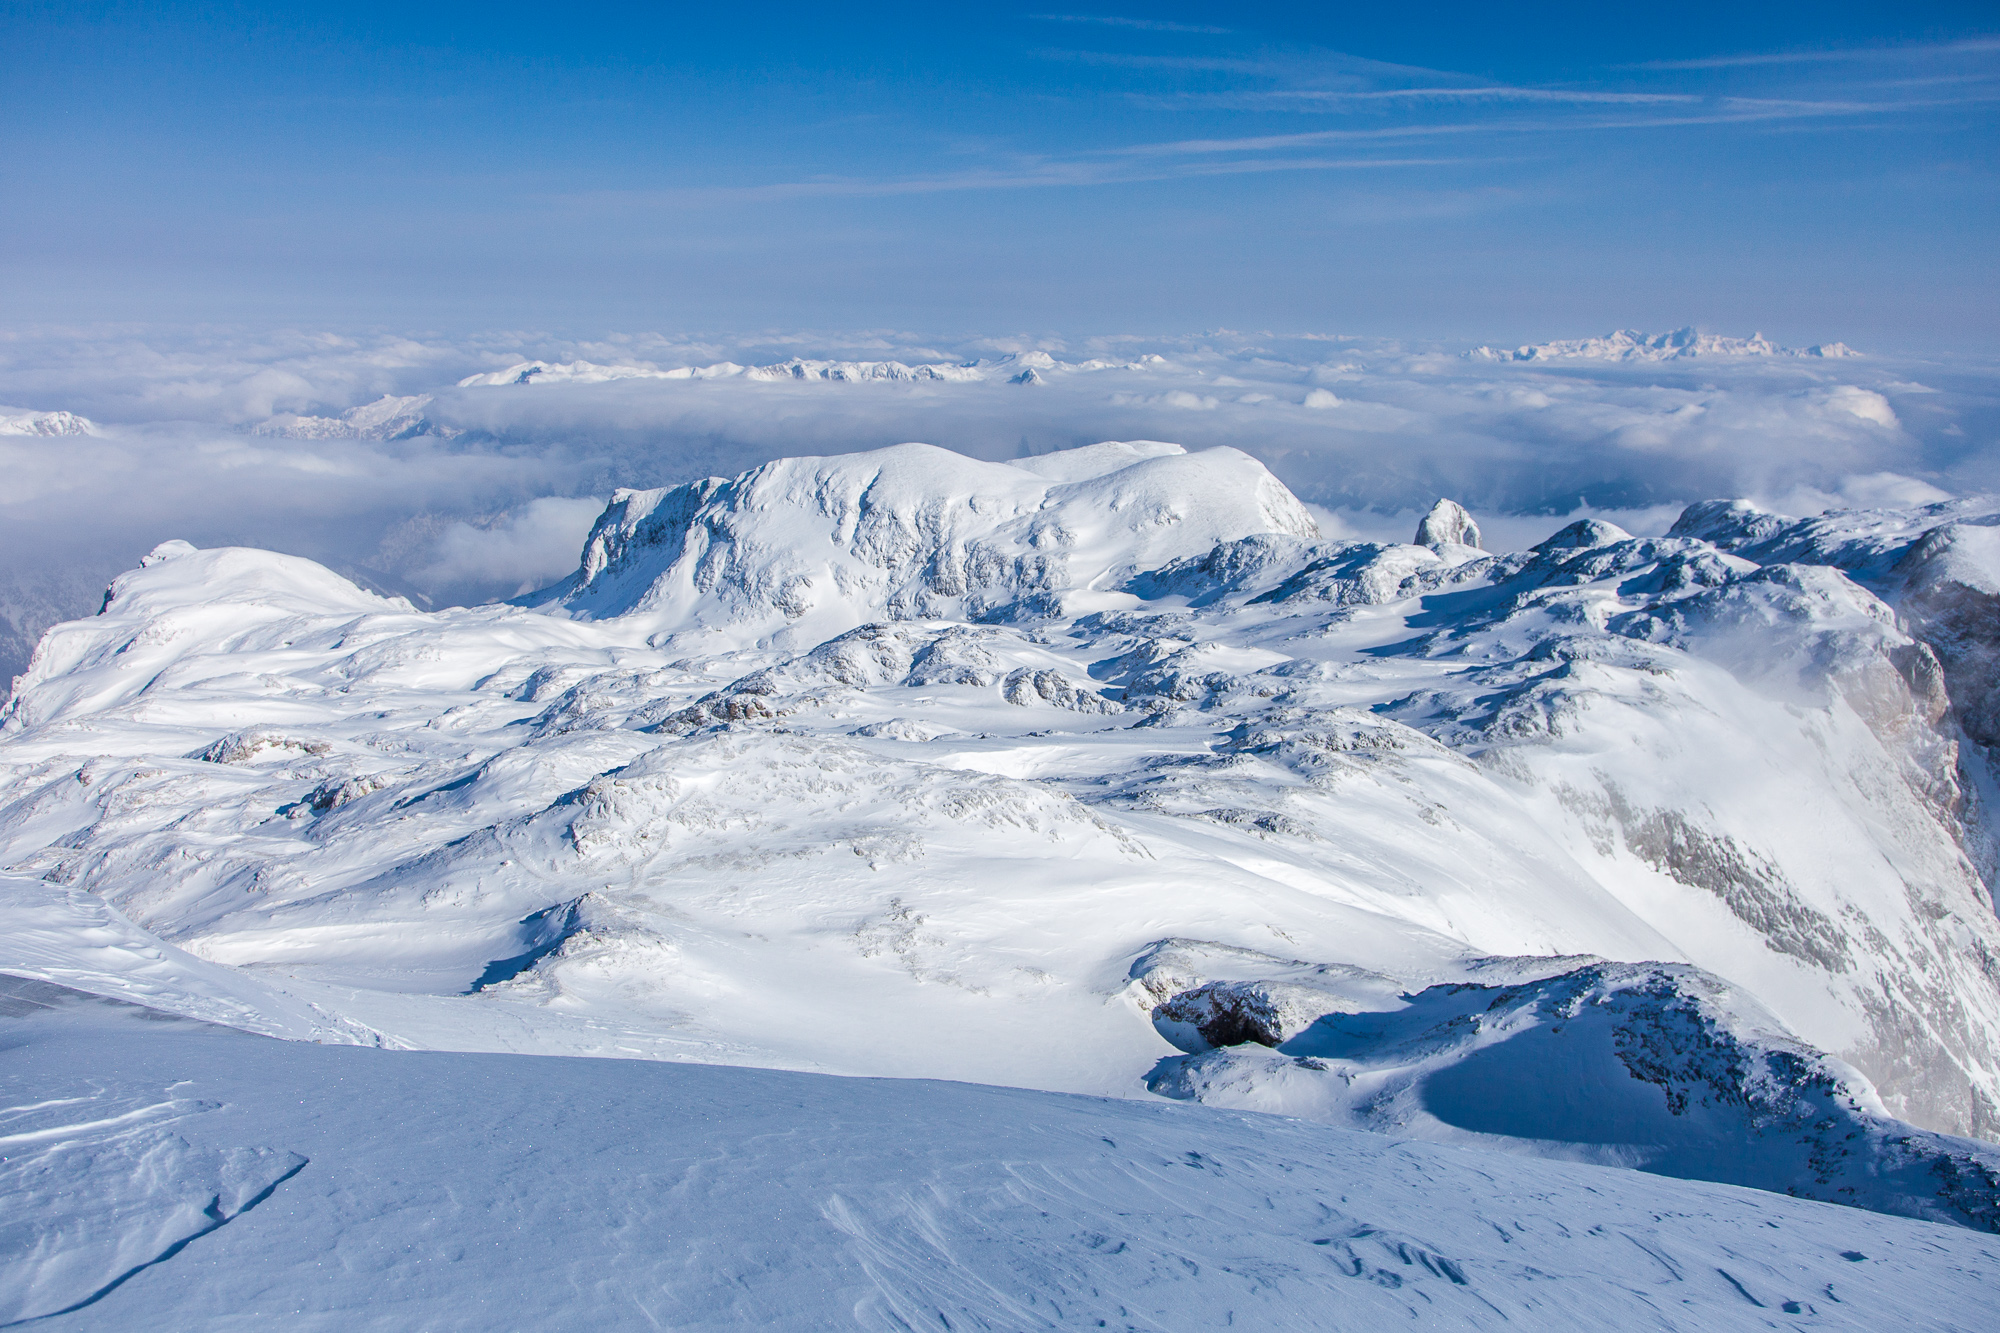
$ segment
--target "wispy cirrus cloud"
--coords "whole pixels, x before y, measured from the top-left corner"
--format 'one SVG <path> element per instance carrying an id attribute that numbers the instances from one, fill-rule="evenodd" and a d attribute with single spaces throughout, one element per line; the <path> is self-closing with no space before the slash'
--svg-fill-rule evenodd
<path id="1" fill-rule="evenodd" d="M 1294 90 L 1265 96 L 1399 103 L 1448 99 L 1514 101 L 1540 106 L 1630 107 L 1642 114 L 1434 120 L 1238 136 L 1175 139 L 1084 149 L 1065 155 L 1018 154 L 1002 165 L 891 177 L 826 177 L 736 186 L 691 187 L 651 191 L 599 191 L 563 196 L 569 203 L 713 204 L 804 199 L 892 197 L 975 191 L 1083 188 L 1232 174 L 1389 169 L 1451 168 L 1502 161 L 1493 154 L 1362 156 L 1368 145 L 1473 136 L 1515 136 L 1652 131 L 1667 129 L 1844 119 L 2000 100 L 2000 90 L 1972 89 L 1953 97 L 1850 99 L 1694 95 L 1683 93 L 1593 93 L 1497 86 L 1457 89 L 1390 89 L 1353 93 Z M 1334 147 L 1352 148 L 1356 155 L 1329 157 L 1318 151 Z"/>
<path id="2" fill-rule="evenodd" d="M 1845 116 L 1873 113 L 1890 113 L 1969 105 L 2000 100 L 2000 87 L 1951 97 L 1837 100 L 1804 98 L 1723 97 L 1719 103 L 1725 108 L 1749 118 L 1783 118 L 1801 116 Z"/>
<path id="3" fill-rule="evenodd" d="M 1980 94 L 1948 99 L 1907 99 L 1875 101 L 1833 101 L 1797 99 L 1724 98 L 1714 101 L 1715 110 L 1708 113 L 1563 120 L 1504 119 L 1439 123 L 1418 123 L 1360 129 L 1334 129 L 1234 138 L 1199 138 L 1120 146 L 1099 151 L 1108 155 L 1153 156 L 1285 151 L 1345 143 L 1457 135 L 1595 132 L 1724 125 L 1821 117 L 1845 117 L 1992 101 L 2000 94 Z"/>
<path id="4" fill-rule="evenodd" d="M 1027 17 L 1036 21 L 1060 23 L 1084 24 L 1152 32 L 1205 35 L 1228 35 L 1234 30 L 1224 27 L 1128 17 L 1069 14 L 1036 14 Z"/>
<path id="5" fill-rule="evenodd" d="M 1271 65 L 1259 59 L 1221 56 L 1190 56 L 1124 53 L 1058 48 L 1041 48 L 1030 53 L 1038 58 L 1097 66 L 1170 71 L 1207 71 L 1246 74 L 1271 73 Z"/>
<path id="6" fill-rule="evenodd" d="M 1548 86 L 1483 79 L 1449 70 L 1391 63 L 1334 51 L 1281 47 L 1246 39 L 1180 44 L 1180 50 L 1041 49 L 1025 52 L 1040 59 L 1152 72 L 1159 91 L 1106 90 L 1107 95 L 1146 110 L 1200 112 L 1213 127 L 1261 130 L 1094 144 L 986 140 L 941 169 L 842 173 L 724 185 L 685 185 L 661 189 L 572 191 L 560 196 L 559 208 L 655 209 L 663 207 L 1094 188 L 1207 177 L 1382 171 L 1441 173 L 1555 152 L 1560 136 L 1653 133 L 1766 124 L 1805 128 L 1846 124 L 2000 99 L 2000 75 L 1962 64 L 2000 46 L 2000 38 L 1880 50 L 1735 56 L 1651 65 L 1646 76 Z M 1879 55 L 1934 58 L 1932 68 L 1871 71 L 1912 76 L 1888 83 L 1800 73 L 1811 62 L 1871 59 Z M 1114 31 L 1231 36 L 1218 28 L 1118 16 L 1045 14 L 1040 21 Z M 1521 146 L 1470 153 L 1424 153 L 1413 149 L 1484 137 Z M 1335 122 L 1323 128 L 1284 129 L 1257 114 L 1273 112 L 1320 116 Z M 1725 88 L 1676 76 L 1679 71 L 1736 68 Z M 1209 76 L 1200 91 L 1171 89 L 1183 76 Z"/>
<path id="7" fill-rule="evenodd" d="M 1247 109 L 1305 109 L 1334 108 L 1347 103 L 1388 102 L 1511 101 L 1574 104 L 1663 104 L 1700 102 L 1699 94 L 1671 92 L 1631 92 L 1525 87 L 1506 85 L 1483 85 L 1464 87 L 1443 86 L 1375 89 L 1286 89 L 1226 94 L 1192 94 L 1187 97 L 1209 106 L 1232 106 Z"/>
<path id="8" fill-rule="evenodd" d="M 1234 45 L 1187 55 L 1133 54 L 1115 51 L 1041 51 L 1044 58 L 1172 72 L 1241 74 L 1237 88 L 1125 93 L 1134 105 L 1161 111 L 1312 114 L 1329 118 L 1365 117 L 1319 130 L 1190 136 L 1048 154 L 1045 163 L 1069 159 L 1061 168 L 1036 171 L 1038 183 L 1100 184 L 1123 178 L 1075 166 L 1093 159 L 1255 158 L 1244 170 L 1280 170 L 1273 159 L 1293 153 L 1316 163 L 1322 150 L 1337 145 L 1363 155 L 1370 145 L 1481 135 L 1523 137 L 1748 126 L 1764 122 L 1832 126 L 2000 100 L 2000 71 L 1987 71 L 1983 55 L 2000 49 L 2000 39 L 1982 38 L 1921 46 L 1726 56 L 1624 67 L 1648 71 L 1649 77 L 1621 76 L 1614 86 L 1538 86 L 1479 79 L 1445 70 L 1388 64 L 1337 52 Z M 1929 61 L 1906 86 L 1829 77 L 1816 64 L 1882 60 Z M 1674 74 L 1702 70 L 1734 73 L 1734 88 L 1692 87 Z M 1423 165 L 1459 165 L 1465 158 L 1431 158 Z"/>
<path id="9" fill-rule="evenodd" d="M 1728 55 L 1691 59 L 1639 62 L 1622 68 L 1662 71 L 1689 71 L 1764 66 L 1935 58 L 1940 56 L 1973 55 L 2000 52 L 2000 37 L 1981 37 L 1946 43 Z"/>
<path id="10" fill-rule="evenodd" d="M 973 191 L 1066 188 L 1131 184 L 1209 176 L 1295 171 L 1359 171 L 1463 165 L 1476 159 L 1457 157 L 1299 157 L 1156 163 L 1140 168 L 1117 158 L 1101 157 L 1031 163 L 1012 170 L 972 170 L 910 177 L 817 179 L 742 186 L 702 187 L 649 191 L 596 191 L 562 196 L 562 202 L 573 207 L 642 207 L 695 204 L 721 204 L 831 198 L 891 197 Z"/>

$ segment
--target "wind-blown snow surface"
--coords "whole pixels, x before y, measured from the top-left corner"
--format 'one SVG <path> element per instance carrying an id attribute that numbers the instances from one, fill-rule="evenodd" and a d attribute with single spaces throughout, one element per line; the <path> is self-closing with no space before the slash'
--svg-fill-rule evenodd
<path id="1" fill-rule="evenodd" d="M 696 1065 L 384 1051 L 280 1042 L 33 982 L 0 979 L 0 1096 L 5 1096 L 0 1321 L 64 1313 L 49 1328 L 491 1329 L 495 1328 L 1050 1329 L 1353 1328 L 1736 1329 L 1984 1329 L 2000 1258 L 1993 1236 L 1765 1194 L 1569 1164 L 1519 1162 L 1262 1116 L 948 1083 L 868 1080 Z"/>
<path id="2" fill-rule="evenodd" d="M 0 865 L 9 868 L 0 968 L 275 1035 L 398 1046 L 636 1056 L 1201 1100 L 1470 1145 L 1721 1180 L 1988 1229 L 2000 1228 L 2000 1150 L 1959 1137 L 2000 1128 L 2000 933 L 1991 902 L 1990 662 L 1995 506 L 1968 502 L 1795 521 L 1729 503 L 1695 506 L 1660 539 L 1580 520 L 1525 553 L 1488 555 L 1468 515 L 1437 506 L 1418 546 L 1328 541 L 1270 473 L 1243 452 L 1115 443 L 1004 465 L 919 446 L 801 460 L 613 500 L 572 578 L 522 605 L 423 614 L 291 556 L 169 543 L 115 583 L 101 615 L 52 629 L 8 709 L 0 749 Z"/>

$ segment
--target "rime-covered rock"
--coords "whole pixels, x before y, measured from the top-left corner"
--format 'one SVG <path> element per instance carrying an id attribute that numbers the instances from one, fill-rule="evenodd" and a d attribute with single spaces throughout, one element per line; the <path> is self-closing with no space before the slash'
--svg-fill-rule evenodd
<path id="1" fill-rule="evenodd" d="M 1470 513 L 1456 501 L 1440 498 L 1419 523 L 1413 540 L 1414 544 L 1435 549 L 1451 546 L 1481 547 L 1481 533 Z"/>

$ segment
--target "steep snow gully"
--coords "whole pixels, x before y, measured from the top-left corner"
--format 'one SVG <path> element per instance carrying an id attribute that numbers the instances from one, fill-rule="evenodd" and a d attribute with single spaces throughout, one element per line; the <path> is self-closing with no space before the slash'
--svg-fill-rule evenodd
<path id="1" fill-rule="evenodd" d="M 0 1316 L 117 1325 L 138 1309 L 294 1311 L 303 1326 L 545 1327 L 538 1282 L 615 1324 L 915 1327 L 1303 1327 L 1322 1298 L 1371 1328 L 1424 1312 L 1456 1325 L 1763 1327 L 1788 1319 L 1878 1328 L 1919 1299 L 1935 1327 L 1982 1327 L 2000 1231 L 2000 692 L 2000 500 L 1786 518 L 1731 501 L 1695 505 L 1657 539 L 1583 520 L 1522 553 L 1487 553 L 1475 517 L 1442 500 L 1407 546 L 1322 540 L 1307 510 L 1249 455 L 1139 441 L 993 464 L 914 444 L 614 496 L 571 577 L 514 605 L 423 614 L 291 556 L 167 543 L 113 585 L 100 615 L 48 630 L 0 722 L 0 971 L 9 977 L 1 1173 L 12 1198 Z M 572 1225 L 601 1253 L 562 1253 Z"/>

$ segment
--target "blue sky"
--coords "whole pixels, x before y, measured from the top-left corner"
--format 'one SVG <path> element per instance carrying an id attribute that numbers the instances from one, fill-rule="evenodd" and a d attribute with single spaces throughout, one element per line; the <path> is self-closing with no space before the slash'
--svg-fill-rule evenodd
<path id="1" fill-rule="evenodd" d="M 1182 331 L 1231 326 L 1508 341 L 1690 323 L 1800 343 L 1828 340 L 1991 351 L 2000 333 L 1995 159 L 2000 20 L 1989 5 L 1369 6 L 938 6 L 112 5 L 5 5 L 10 41 L 0 319 L 12 325 L 126 320 L 422 328 Z"/>

